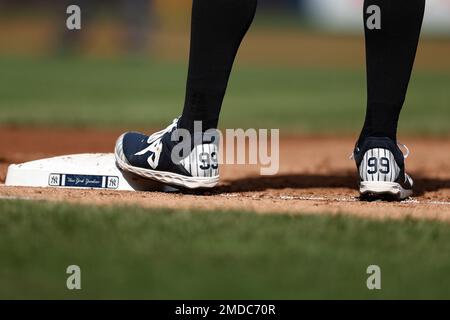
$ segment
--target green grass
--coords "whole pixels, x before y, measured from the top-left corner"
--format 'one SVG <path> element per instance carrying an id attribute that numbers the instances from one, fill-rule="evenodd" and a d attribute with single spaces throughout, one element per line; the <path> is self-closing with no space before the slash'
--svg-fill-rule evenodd
<path id="1" fill-rule="evenodd" d="M 434 222 L 421 222 L 412 220 L 379 222 L 345 217 L 315 216 L 260 215 L 250 213 L 177 211 L 95 207 L 1 200 L 0 208 L 0 298 L 240 298 L 272 299 L 287 298 L 450 298 L 450 225 Z M 372 264 L 380 265 L 382 272 L 382 291 L 369 291 L 366 287 L 366 267 Z M 65 288 L 67 265 L 78 264 L 81 268 L 82 291 L 70 291 Z"/>
<path id="2" fill-rule="evenodd" d="M 54 58 L 38 59 L 1 57 L 0 62 L 0 125 L 30 125 L 152 127 L 166 124 L 182 112 L 187 65 L 137 60 L 58 59 Z M 319 133 L 325 132 L 358 133 L 363 121 L 365 110 L 365 79 L 364 70 L 291 68 L 271 66 L 244 66 L 239 64 L 235 67 L 223 108 L 221 126 L 229 128 L 245 127 L 268 128 L 281 128 L 291 131 Z M 406 107 L 402 115 L 400 126 L 402 132 L 418 134 L 449 134 L 450 106 L 450 72 L 418 72 L 414 73 Z"/>

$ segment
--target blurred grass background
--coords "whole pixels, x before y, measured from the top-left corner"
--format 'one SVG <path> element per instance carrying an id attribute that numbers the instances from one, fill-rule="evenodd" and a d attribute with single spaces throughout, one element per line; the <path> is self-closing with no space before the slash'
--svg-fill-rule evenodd
<path id="1" fill-rule="evenodd" d="M 80 1 L 86 16 L 81 31 L 65 31 L 65 1 L 57 6 L 50 2 L 28 0 L 22 5 L 3 0 L 0 28 L 0 125 L 67 126 L 150 128 L 162 126 L 181 113 L 183 103 L 189 42 L 190 1 L 178 0 L 145 2 L 147 20 L 134 19 L 148 23 L 129 24 L 129 12 L 119 5 L 121 1 L 106 2 L 98 0 L 85 8 L 87 2 Z M 335 33 L 315 27 L 294 0 L 277 3 L 262 0 L 254 23 L 241 48 L 224 103 L 220 126 L 225 127 L 281 128 L 285 131 L 304 133 L 332 133 L 357 134 L 364 120 L 365 104 L 364 42 L 360 31 Z M 450 131 L 450 38 L 425 36 L 421 43 L 408 97 L 399 128 L 402 133 L 436 135 L 447 135 Z"/>
<path id="2" fill-rule="evenodd" d="M 182 64 L 154 62 L 140 59 L 88 59 L 70 58 L 48 59 L 2 58 L 0 62 L 2 77 L 0 84 L 0 118 L 2 124 L 17 125 L 66 126 L 153 128 L 166 123 L 179 114 L 183 103 L 186 66 Z M 221 122 L 222 127 L 241 127 L 282 128 L 286 131 L 325 133 L 353 133 L 357 131 L 364 119 L 365 79 L 362 71 L 342 68 L 327 69 L 319 67 L 290 68 L 285 66 L 240 66 L 233 74 L 227 96 L 224 103 Z M 400 126 L 401 131 L 413 134 L 449 134 L 450 109 L 448 105 L 450 98 L 450 73 L 422 71 L 415 75 Z"/>

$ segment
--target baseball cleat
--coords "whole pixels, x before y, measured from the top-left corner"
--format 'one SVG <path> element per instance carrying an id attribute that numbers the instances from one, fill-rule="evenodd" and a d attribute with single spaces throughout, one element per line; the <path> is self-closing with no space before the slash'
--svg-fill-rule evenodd
<path id="1" fill-rule="evenodd" d="M 396 142 L 389 138 L 385 137 L 370 137 L 365 139 L 355 147 L 353 156 L 355 160 L 359 172 L 360 180 L 359 190 L 362 198 L 373 199 L 386 199 L 403 200 L 413 195 L 413 181 L 410 176 L 405 173 L 404 160 L 409 156 L 409 150 L 404 146 L 407 152 L 406 155 L 403 154 Z"/>
<path id="2" fill-rule="evenodd" d="M 125 171 L 172 186 L 191 189 L 204 188 L 211 188 L 217 185 L 219 181 L 218 158 L 218 144 L 219 136 L 209 131 L 195 136 L 199 138 L 190 139 L 191 135 L 181 135 L 182 130 L 177 128 L 178 119 L 176 119 L 165 129 L 149 136 L 135 132 L 128 132 L 121 135 L 116 142 L 115 155 L 117 166 Z"/>

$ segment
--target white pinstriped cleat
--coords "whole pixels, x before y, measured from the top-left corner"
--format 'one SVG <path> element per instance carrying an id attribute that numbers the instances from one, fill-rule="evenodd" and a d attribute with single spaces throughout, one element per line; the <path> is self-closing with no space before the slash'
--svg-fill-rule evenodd
<path id="1" fill-rule="evenodd" d="M 218 154 L 218 136 L 205 133 L 202 134 L 199 141 L 192 141 L 189 145 L 187 153 L 180 148 L 174 149 L 182 143 L 177 137 L 177 127 L 178 119 L 175 119 L 172 124 L 165 129 L 148 136 L 137 132 L 128 132 L 121 135 L 116 142 L 115 153 L 116 163 L 119 168 L 125 171 L 135 174 L 144 178 L 154 180 L 172 186 L 190 189 L 207 188 L 211 188 L 217 185 L 219 181 Z"/>
<path id="2" fill-rule="evenodd" d="M 411 177 L 405 173 L 404 159 L 408 158 L 409 152 L 405 145 L 406 155 L 403 154 L 396 142 L 389 138 L 385 137 L 368 137 L 355 148 L 354 155 L 359 174 L 360 180 L 359 190 L 362 197 L 370 199 L 386 199 L 403 200 L 413 195 L 413 181 Z"/>

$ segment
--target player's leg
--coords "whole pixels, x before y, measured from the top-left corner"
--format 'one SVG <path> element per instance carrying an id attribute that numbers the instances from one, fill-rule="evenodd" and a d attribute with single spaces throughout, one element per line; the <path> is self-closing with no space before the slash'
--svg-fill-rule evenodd
<path id="1" fill-rule="evenodd" d="M 375 136 L 396 139 L 397 124 L 400 112 L 403 105 L 416 53 L 424 12 L 425 0 L 410 0 L 406 1 L 392 0 L 366 0 L 364 4 L 365 12 L 365 25 L 368 93 L 367 112 L 364 127 L 361 134 L 361 138 Z M 379 6 L 381 22 L 378 30 L 373 20 L 377 10 L 374 6 Z"/>
<path id="2" fill-rule="evenodd" d="M 193 3 L 190 56 L 184 110 L 179 122 L 179 127 L 193 131 L 193 121 L 202 121 L 203 130 L 217 127 L 221 107 L 234 60 L 242 40 L 253 20 L 255 14 L 257 0 L 195 0 Z"/>
<path id="3" fill-rule="evenodd" d="M 219 178 L 217 158 L 218 137 L 212 132 L 201 133 L 208 130 L 216 128 L 223 99 L 234 60 L 241 42 L 251 23 L 255 13 L 257 0 L 194 0 L 192 12 L 191 48 L 186 93 L 186 99 L 182 117 L 164 130 L 149 136 L 137 133 L 127 133 L 118 138 L 115 151 L 117 164 L 122 169 L 144 177 L 172 185 L 189 188 L 212 187 L 218 183 Z M 194 121 L 201 121 L 202 127 L 200 138 L 194 132 Z M 188 137 L 176 140 L 172 139 L 172 133 L 179 135 L 187 133 Z M 191 140 L 189 148 L 185 148 L 187 139 Z M 184 150 L 178 150 L 182 142 Z"/>
<path id="4" fill-rule="evenodd" d="M 368 92 L 366 118 L 355 152 L 355 157 L 361 178 L 361 193 L 374 195 L 383 194 L 393 195 L 400 199 L 412 194 L 412 181 L 404 172 L 404 157 L 397 145 L 397 125 L 401 109 L 404 103 L 418 44 L 424 12 L 425 0 L 364 0 L 364 13 L 366 44 L 367 74 L 367 86 Z"/>

